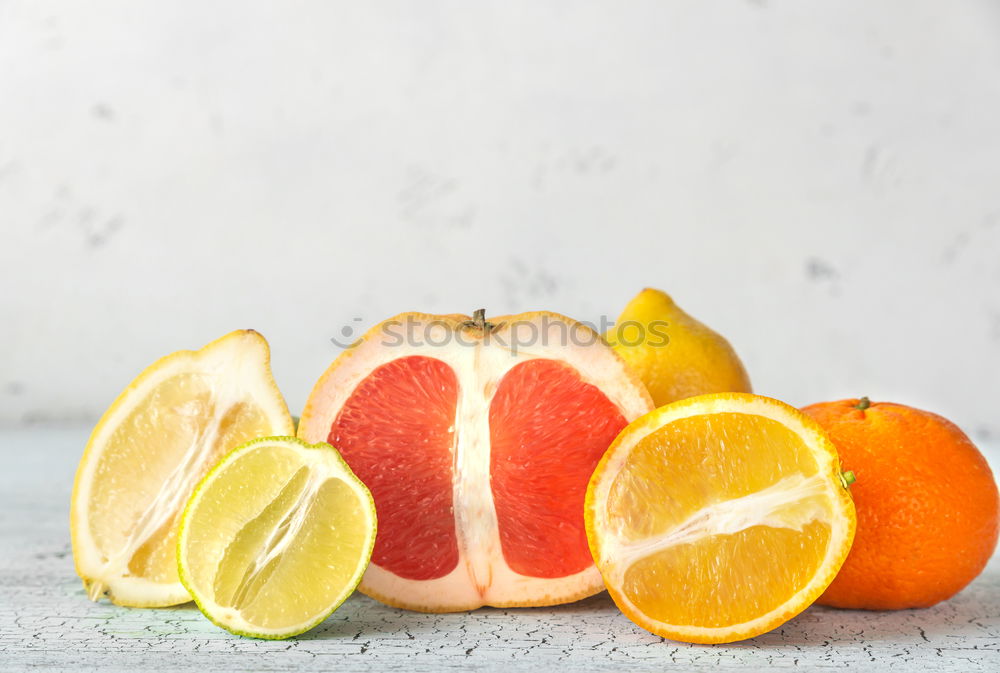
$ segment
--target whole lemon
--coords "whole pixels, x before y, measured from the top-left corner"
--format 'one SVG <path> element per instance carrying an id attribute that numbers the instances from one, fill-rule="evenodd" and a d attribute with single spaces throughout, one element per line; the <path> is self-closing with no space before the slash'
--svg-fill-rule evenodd
<path id="1" fill-rule="evenodd" d="M 614 327 L 605 335 L 605 339 L 638 374 L 658 407 L 680 399 L 708 393 L 729 392 L 752 392 L 751 384 L 745 368 L 733 348 L 726 339 L 685 312 L 663 291 L 645 288 L 627 304 Z"/>

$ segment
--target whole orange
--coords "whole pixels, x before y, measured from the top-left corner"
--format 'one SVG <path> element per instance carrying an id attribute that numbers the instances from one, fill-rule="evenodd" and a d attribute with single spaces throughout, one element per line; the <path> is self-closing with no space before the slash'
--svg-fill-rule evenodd
<path id="1" fill-rule="evenodd" d="M 986 460 L 969 438 L 953 423 L 933 413 L 898 404 L 875 403 L 865 398 L 815 404 L 802 409 L 824 427 L 838 450 L 843 469 L 852 471 L 857 480 L 851 487 L 857 514 L 857 529 L 853 546 L 839 573 L 817 602 L 834 607 L 872 609 L 900 609 L 931 606 L 956 594 L 981 572 L 995 549 L 998 536 L 998 489 Z"/>

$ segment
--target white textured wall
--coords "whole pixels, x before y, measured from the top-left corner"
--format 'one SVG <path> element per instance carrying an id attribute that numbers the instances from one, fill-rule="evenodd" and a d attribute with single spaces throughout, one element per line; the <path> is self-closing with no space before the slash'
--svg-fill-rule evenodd
<path id="1" fill-rule="evenodd" d="M 337 349 L 327 340 L 357 316 L 367 323 L 405 309 L 452 313 L 485 306 L 495 313 L 547 307 L 586 319 L 612 314 L 644 284 L 666 288 L 691 312 L 732 338 L 760 391 L 797 404 L 859 394 L 922 405 L 951 416 L 978 439 L 1000 436 L 1000 8 L 997 2 L 557 2 L 98 2 L 0 1 L 0 424 L 92 421 L 139 369 L 167 351 L 198 346 L 234 328 L 256 327 L 271 340 L 276 375 L 295 413 Z"/>

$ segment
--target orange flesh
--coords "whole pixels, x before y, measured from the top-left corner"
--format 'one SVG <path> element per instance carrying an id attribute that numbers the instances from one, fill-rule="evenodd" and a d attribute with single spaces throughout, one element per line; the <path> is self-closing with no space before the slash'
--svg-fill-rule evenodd
<path id="1" fill-rule="evenodd" d="M 811 512 L 824 509 L 826 494 L 815 494 L 804 499 L 779 504 L 770 516 L 788 522 L 783 525 L 752 525 L 728 534 L 705 534 L 659 550 L 634 562 L 625 570 L 621 590 L 631 602 L 649 618 L 668 624 L 717 628 L 742 623 L 782 605 L 811 579 L 824 559 L 831 534 L 830 524 L 812 517 Z M 607 503 L 607 520 L 621 522 L 617 535 L 627 543 L 663 537 L 705 508 L 759 492 L 787 478 L 809 478 L 817 474 L 819 467 L 800 438 L 778 422 L 758 416 L 730 413 L 678 419 L 638 441 L 612 486 Z"/>
<path id="2" fill-rule="evenodd" d="M 554 579 L 583 571 L 593 563 L 587 544 L 583 516 L 587 484 L 598 461 L 626 422 L 616 406 L 596 387 L 583 381 L 573 368 L 555 361 L 539 359 L 518 364 L 503 377 L 490 407 L 491 480 L 503 554 L 508 566 L 518 574 Z"/>
<path id="3" fill-rule="evenodd" d="M 378 367 L 361 382 L 341 410 L 329 433 L 328 442 L 339 450 L 352 469 L 369 489 L 375 501 L 379 528 L 371 561 L 405 579 L 428 580 L 446 576 L 457 566 L 459 558 L 453 511 L 453 466 L 454 420 L 458 394 L 458 381 L 452 368 L 436 358 L 411 356 L 398 359 Z"/>

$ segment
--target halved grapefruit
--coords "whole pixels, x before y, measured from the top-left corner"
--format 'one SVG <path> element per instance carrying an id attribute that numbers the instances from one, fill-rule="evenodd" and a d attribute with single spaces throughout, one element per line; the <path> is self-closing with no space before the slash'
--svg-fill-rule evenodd
<path id="1" fill-rule="evenodd" d="M 373 494 L 380 523 L 371 563 L 359 590 L 392 606 L 435 612 L 468 610 L 485 605 L 500 607 L 561 604 L 595 594 L 604 587 L 588 549 L 583 514 L 585 492 L 593 469 L 621 429 L 653 407 L 648 392 L 620 358 L 589 328 L 565 316 L 541 311 L 486 320 L 479 310 L 474 316 L 406 313 L 377 325 L 337 359 L 315 385 L 300 419 L 299 437 L 310 443 L 326 441 L 334 446 Z"/>

